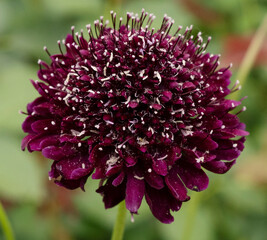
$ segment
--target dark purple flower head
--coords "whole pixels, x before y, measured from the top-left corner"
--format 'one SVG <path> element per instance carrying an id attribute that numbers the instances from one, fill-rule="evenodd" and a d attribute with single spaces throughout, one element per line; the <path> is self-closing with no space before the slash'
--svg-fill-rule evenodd
<path id="1" fill-rule="evenodd" d="M 101 185 L 96 191 L 102 195 L 106 208 L 110 208 L 125 199 L 127 209 L 132 213 L 137 213 L 144 196 L 155 218 L 166 224 L 173 221 L 170 211 L 178 211 L 184 201 L 189 201 L 188 190 L 201 191 L 207 188 L 209 180 L 202 168 L 217 173 L 225 173 L 231 168 L 244 147 L 245 125 L 239 121 L 237 114 L 230 113 L 239 105 L 239 101 L 224 99 L 232 92 L 236 91 L 238 87 L 229 88 L 231 73 L 228 68 L 219 68 L 219 56 L 204 52 L 210 40 L 204 44 L 200 33 L 196 36 L 191 35 L 192 27 L 186 29 L 183 34 L 179 34 L 181 26 L 174 35 L 168 34 L 174 22 L 166 15 L 159 30 L 150 27 L 154 17 L 143 11 L 140 17 L 129 13 L 124 25 L 121 18 L 116 22 L 116 14 L 112 13 L 112 29 L 101 19 L 94 22 L 94 32 L 90 25 L 86 26 L 90 37 L 84 37 L 83 32 L 75 34 L 72 27 L 72 34 L 67 36 L 62 42 L 58 42 L 60 54 L 50 55 L 46 48 L 51 60 L 50 65 L 39 60 L 40 69 L 38 73 L 39 81 L 31 81 L 41 96 L 27 106 L 27 117 L 22 126 L 23 130 L 29 134 L 22 140 L 22 148 L 31 151 L 41 151 L 44 156 L 54 160 L 49 176 L 57 184 L 70 189 L 83 188 L 87 179 L 92 173 L 92 179 L 101 179 Z"/>

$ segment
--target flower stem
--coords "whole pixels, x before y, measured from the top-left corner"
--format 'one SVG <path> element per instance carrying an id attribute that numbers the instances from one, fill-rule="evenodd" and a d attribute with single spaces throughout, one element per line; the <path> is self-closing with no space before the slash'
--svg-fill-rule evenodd
<path id="1" fill-rule="evenodd" d="M 123 238 L 124 231 L 125 225 L 126 212 L 125 201 L 123 201 L 118 205 L 118 209 L 116 221 L 113 229 L 112 236 L 111 240 L 122 240 Z"/>
<path id="2" fill-rule="evenodd" d="M 261 25 L 260 25 L 255 34 L 249 46 L 241 63 L 236 79 L 238 79 L 239 80 L 241 85 L 243 85 L 251 69 L 252 68 L 258 54 L 264 41 L 264 39 L 267 33 L 267 14 L 266 14 L 262 21 Z M 234 98 L 237 99 L 237 95 L 238 95 L 240 91 L 237 91 Z"/>
<path id="3" fill-rule="evenodd" d="M 0 203 L 0 223 L 2 227 L 3 233 L 4 235 L 6 240 L 13 240 L 15 239 L 13 233 L 10 222 L 9 221 L 6 214 L 1 202 Z"/>
<path id="4" fill-rule="evenodd" d="M 181 240 L 189 240 L 191 239 L 192 229 L 193 224 L 194 226 L 195 217 L 196 219 L 197 210 L 201 200 L 201 193 L 193 193 L 191 197 L 190 204 L 189 206 L 188 204 L 186 215 L 185 223 Z"/>

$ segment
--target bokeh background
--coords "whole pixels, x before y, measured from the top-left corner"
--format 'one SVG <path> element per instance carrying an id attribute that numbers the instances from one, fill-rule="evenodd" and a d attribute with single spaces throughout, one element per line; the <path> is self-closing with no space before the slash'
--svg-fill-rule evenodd
<path id="1" fill-rule="evenodd" d="M 154 27 L 158 27 L 165 12 L 175 20 L 175 26 L 188 26 L 193 24 L 195 32 L 201 31 L 206 39 L 211 35 L 213 39 L 207 51 L 217 54 L 221 53 L 221 63 L 225 66 L 233 62 L 233 82 L 235 82 L 238 70 L 250 42 L 267 11 L 267 0 L 115 0 L 110 1 L 96 0 L 0 0 L 0 200 L 3 204 L 10 220 L 17 240 L 109 240 L 116 215 L 116 209 L 105 210 L 100 196 L 94 192 L 98 183 L 90 179 L 88 180 L 85 193 L 80 190 L 71 191 L 58 187 L 48 180 L 48 171 L 52 161 L 45 159 L 38 153 L 30 153 L 20 151 L 20 142 L 24 135 L 20 125 L 26 116 L 18 114 L 19 110 L 25 110 L 27 104 L 38 95 L 28 80 L 37 78 L 36 73 L 38 69 L 37 59 L 49 60 L 42 48 L 45 44 L 51 53 L 58 53 L 57 40 L 64 38 L 74 24 L 77 30 L 84 28 L 86 24 L 91 23 L 101 15 L 108 16 L 110 10 L 114 9 L 123 14 L 127 11 L 139 13 L 142 8 L 156 15 Z M 243 103 L 248 109 L 239 116 L 246 124 L 250 134 L 246 143 L 246 148 L 236 164 L 230 172 L 222 176 L 210 174 L 210 186 L 205 192 L 194 194 L 192 201 L 186 202 L 179 213 L 174 213 L 175 222 L 170 225 L 161 224 L 153 218 L 144 200 L 134 224 L 130 222 L 130 214 L 127 215 L 125 240 L 194 240 L 267 240 L 267 92 L 267 37 L 264 41 L 239 96 L 249 96 Z M 1 228 L 0 239 L 4 239 Z"/>

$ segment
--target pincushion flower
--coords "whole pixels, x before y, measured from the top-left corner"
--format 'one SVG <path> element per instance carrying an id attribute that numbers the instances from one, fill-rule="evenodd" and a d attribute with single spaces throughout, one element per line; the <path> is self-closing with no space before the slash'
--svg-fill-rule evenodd
<path id="1" fill-rule="evenodd" d="M 132 214 L 136 214 L 144 197 L 154 216 L 164 224 L 174 221 L 170 211 L 178 211 L 181 207 L 182 203 L 189 200 L 188 190 L 201 191 L 208 187 L 209 180 L 204 169 L 219 174 L 225 173 L 233 166 L 244 147 L 245 126 L 232 111 L 242 102 L 224 98 L 238 89 L 237 84 L 229 90 L 231 71 L 227 68 L 219 68 L 219 56 L 204 52 L 211 38 L 204 44 L 200 33 L 195 36 L 191 35 L 192 27 L 187 28 L 182 35 L 180 26 L 173 36 L 170 31 L 174 21 L 165 15 L 158 31 L 151 27 L 154 16 L 142 11 L 141 17 L 128 13 L 125 21 L 116 19 L 116 13 L 111 13 L 113 27 L 109 27 L 102 17 L 94 23 L 94 32 L 88 24 L 88 37 L 84 36 L 83 32 L 74 34 L 74 29 L 62 42 L 58 41 L 60 54 L 51 55 L 45 48 L 52 62 L 37 61 L 40 67 L 38 74 L 39 80 L 31 82 L 41 95 L 27 106 L 27 116 L 21 128 L 28 134 L 22 141 L 22 148 L 31 151 L 41 151 L 44 157 L 54 160 L 49 175 L 49 179 L 54 179 L 56 184 L 70 189 L 83 188 L 88 178 L 91 174 L 93 179 L 100 179 L 100 186 L 96 191 L 101 194 L 106 208 L 111 208 L 125 199 L 127 208 Z"/>

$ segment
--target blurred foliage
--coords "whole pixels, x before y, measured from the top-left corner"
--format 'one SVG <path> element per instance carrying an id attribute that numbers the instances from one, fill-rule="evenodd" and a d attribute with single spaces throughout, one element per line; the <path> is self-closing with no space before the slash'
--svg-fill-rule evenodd
<path id="1" fill-rule="evenodd" d="M 83 240 L 87 239 L 100 240 L 109 239 L 116 213 L 116 209 L 105 210 L 100 196 L 94 192 L 98 183 L 89 179 L 85 193 L 79 190 L 69 191 L 58 187 L 48 181 L 47 174 L 51 161 L 43 159 L 39 153 L 31 154 L 20 151 L 20 142 L 24 135 L 21 130 L 21 124 L 25 116 L 17 114 L 19 110 L 25 110 L 25 106 L 38 95 L 27 79 L 36 79 L 37 63 L 38 58 L 48 61 L 48 58 L 42 49 L 45 44 L 52 53 L 58 52 L 56 41 L 65 37 L 73 24 L 77 30 L 92 22 L 101 15 L 107 15 L 111 7 L 120 11 L 140 12 L 143 7 L 157 16 L 154 26 L 158 26 L 165 13 L 175 19 L 175 26 L 181 25 L 186 26 L 193 24 L 195 31 L 202 31 L 205 38 L 211 34 L 213 38 L 208 50 L 214 53 L 222 52 L 222 63 L 234 62 L 234 73 L 236 72 L 248 43 L 244 42 L 244 37 L 252 37 L 267 9 L 267 2 L 263 0 L 120 0 L 108 1 L 102 0 L 0 0 L 0 149 L 1 153 L 0 166 L 0 198 L 3 200 L 18 240 L 32 239 L 37 240 L 54 239 L 61 240 Z M 224 176 L 210 175 L 211 181 L 209 189 L 202 193 L 198 193 L 200 197 L 196 216 L 192 221 L 187 217 L 194 200 L 184 203 L 182 210 L 175 214 L 175 222 L 170 225 L 162 225 L 154 219 L 144 201 L 134 224 L 128 215 L 125 239 L 130 240 L 138 239 L 143 240 L 173 240 L 182 238 L 185 222 L 190 221 L 191 226 L 190 239 L 207 240 L 264 240 L 267 235 L 267 169 L 266 165 L 267 103 L 267 86 L 266 51 L 262 50 L 255 65 L 243 87 L 242 96 L 248 96 L 244 103 L 249 110 L 239 116 L 246 123 L 251 134 L 248 138 L 246 149 L 232 171 Z M 237 52 L 237 45 L 231 46 L 227 39 L 234 37 L 243 44 L 243 48 Z M 241 52 L 241 57 L 232 59 Z M 0 239 L 3 239 L 2 233 L 0 228 Z"/>

